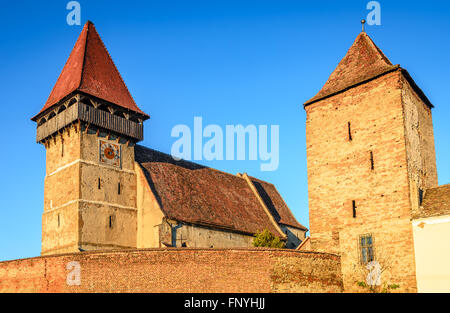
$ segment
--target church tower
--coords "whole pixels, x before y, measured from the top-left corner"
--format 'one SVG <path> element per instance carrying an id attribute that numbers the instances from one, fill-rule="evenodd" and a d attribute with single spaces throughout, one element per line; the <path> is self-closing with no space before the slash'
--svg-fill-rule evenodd
<path id="1" fill-rule="evenodd" d="M 424 190 L 438 185 L 431 110 L 433 106 L 405 69 L 392 64 L 366 33 L 362 32 L 357 37 L 353 44 L 318 94 L 305 103 L 309 206 L 311 239 L 312 250 L 337 253 L 341 255 L 342 269 L 345 291 L 358 291 L 357 282 L 366 280 L 359 270 L 372 260 L 378 261 L 383 270 L 380 284 L 398 284 L 400 291 L 411 292 L 417 291 L 411 214 L 421 203 Z"/>
<path id="2" fill-rule="evenodd" d="M 46 147 L 46 169 L 44 199 L 44 210 L 42 220 L 42 255 L 90 250 L 130 248 L 136 247 L 137 225 L 136 182 L 134 150 L 135 143 L 143 139 L 143 121 L 150 117 L 137 107 L 96 30 L 92 22 L 87 22 L 84 27 L 47 101 L 39 113 L 31 119 L 37 123 L 37 141 Z"/>

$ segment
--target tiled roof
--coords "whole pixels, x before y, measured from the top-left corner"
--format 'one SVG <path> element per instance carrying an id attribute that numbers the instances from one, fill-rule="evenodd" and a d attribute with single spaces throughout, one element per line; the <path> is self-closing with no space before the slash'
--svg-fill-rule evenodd
<path id="1" fill-rule="evenodd" d="M 413 212 L 413 218 L 423 218 L 435 216 L 446 215 L 450 215 L 450 184 L 428 189 L 425 192 L 422 204 L 418 211 Z"/>
<path id="2" fill-rule="evenodd" d="M 296 228 L 307 230 L 307 228 L 302 225 L 297 221 L 281 196 L 274 185 L 270 183 L 263 181 L 253 177 L 249 177 L 263 200 L 275 219 L 277 223 L 282 224 Z"/>
<path id="3" fill-rule="evenodd" d="M 62 71 L 45 104 L 41 110 L 33 119 L 73 92 L 79 91 L 104 100 L 131 111 L 141 114 L 148 119 L 148 115 L 141 111 L 135 103 L 124 82 L 101 39 L 92 23 L 88 21 L 84 26 L 82 31 Z"/>
<path id="4" fill-rule="evenodd" d="M 155 195 L 163 212 L 168 218 L 183 222 L 201 225 L 206 225 L 251 234 L 267 229 L 278 236 L 285 237 L 276 228 L 247 182 L 244 178 L 226 173 L 190 162 L 184 161 L 176 161 L 169 155 L 139 145 L 135 146 L 135 158 L 142 168 L 151 189 Z M 273 197 L 272 202 L 279 204 L 281 197 L 268 183 L 261 182 L 267 184 L 269 196 Z M 280 209 L 282 217 L 286 217 L 286 222 L 296 222 L 294 218 L 289 216 L 287 206 Z"/>
<path id="5" fill-rule="evenodd" d="M 330 76 L 321 90 L 312 98 L 305 103 L 305 106 L 361 83 L 399 68 L 399 65 L 393 65 L 389 60 L 365 32 L 361 32 L 357 37 L 345 56 L 340 62 L 337 67 Z"/>

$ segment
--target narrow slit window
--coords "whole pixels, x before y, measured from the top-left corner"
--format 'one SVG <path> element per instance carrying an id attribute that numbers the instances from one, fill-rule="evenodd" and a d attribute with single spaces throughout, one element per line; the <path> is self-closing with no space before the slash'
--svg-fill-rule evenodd
<path id="1" fill-rule="evenodd" d="M 64 157 L 64 139 L 61 139 L 61 157 Z"/>
<path id="2" fill-rule="evenodd" d="M 352 135 L 351 128 L 351 124 L 352 123 L 348 122 L 348 140 L 351 141 L 352 141 Z"/>
<path id="3" fill-rule="evenodd" d="M 371 170 L 374 170 L 374 162 L 373 151 L 370 151 L 370 158 Z"/>
<path id="4" fill-rule="evenodd" d="M 419 197 L 419 206 L 421 206 L 423 201 L 423 197 L 424 193 L 422 189 L 420 187 L 418 191 Z"/>
<path id="5" fill-rule="evenodd" d="M 101 181 L 99 177 L 98 180 L 98 189 L 101 189 Z"/>
<path id="6" fill-rule="evenodd" d="M 60 213 L 58 213 L 57 218 L 58 223 L 58 227 L 60 227 Z"/>
<path id="7" fill-rule="evenodd" d="M 121 185 L 119 181 L 118 186 L 118 193 L 120 196 L 121 192 Z"/>
<path id="8" fill-rule="evenodd" d="M 352 200 L 352 208 L 353 218 L 356 218 L 356 207 L 357 209 L 356 205 L 356 201 L 354 200 Z"/>
<path id="9" fill-rule="evenodd" d="M 112 228 L 112 216 L 109 216 L 109 228 Z"/>

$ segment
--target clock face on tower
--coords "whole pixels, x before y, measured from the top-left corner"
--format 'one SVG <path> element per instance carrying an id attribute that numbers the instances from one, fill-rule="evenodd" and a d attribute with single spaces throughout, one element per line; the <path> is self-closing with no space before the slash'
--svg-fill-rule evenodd
<path id="1" fill-rule="evenodd" d="M 103 164 L 119 167 L 121 166 L 121 145 L 102 140 L 99 140 L 99 152 L 100 156 L 99 158 L 99 162 Z"/>

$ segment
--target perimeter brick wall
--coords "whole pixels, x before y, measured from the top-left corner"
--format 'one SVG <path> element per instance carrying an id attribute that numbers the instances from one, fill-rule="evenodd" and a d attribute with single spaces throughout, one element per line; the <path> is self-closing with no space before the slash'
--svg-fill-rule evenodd
<path id="1" fill-rule="evenodd" d="M 342 283 L 339 256 L 325 253 L 258 248 L 250 249 L 184 249 L 168 248 L 166 249 L 148 249 L 101 252 L 88 252 L 56 255 L 0 262 L 0 292 L 228 292 L 232 293 L 241 292 L 342 292 Z M 67 264 L 73 261 L 79 262 L 81 269 L 81 285 L 70 286 L 65 282 L 71 270 L 66 269 Z"/>

